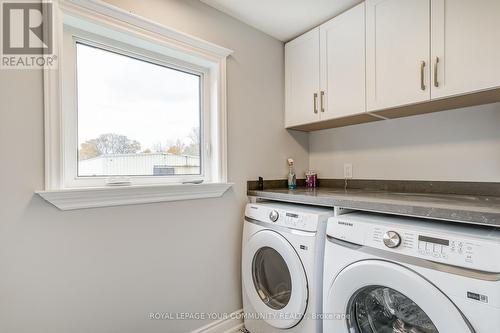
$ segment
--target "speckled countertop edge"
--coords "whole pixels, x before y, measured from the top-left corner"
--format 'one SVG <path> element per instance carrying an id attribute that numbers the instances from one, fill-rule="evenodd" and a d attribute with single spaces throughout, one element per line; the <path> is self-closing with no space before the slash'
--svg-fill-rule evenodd
<path id="1" fill-rule="evenodd" d="M 314 190 L 302 188 L 290 191 L 282 188 L 261 190 L 248 190 L 247 195 L 263 199 L 333 207 L 340 207 L 375 212 L 440 220 L 472 224 L 476 224 L 500 227 L 500 197 L 473 196 L 440 194 L 398 193 L 381 191 L 347 190 L 336 188 L 318 188 Z"/>

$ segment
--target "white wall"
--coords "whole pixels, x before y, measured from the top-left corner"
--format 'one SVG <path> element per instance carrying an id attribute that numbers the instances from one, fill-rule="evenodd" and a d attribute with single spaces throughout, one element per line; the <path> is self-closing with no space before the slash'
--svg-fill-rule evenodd
<path id="1" fill-rule="evenodd" d="M 243 207 L 246 202 L 246 180 L 262 175 L 266 178 L 283 178 L 287 171 L 285 158 L 295 157 L 298 172 L 302 173 L 308 166 L 308 139 L 306 134 L 291 134 L 283 129 L 283 44 L 195 0 L 172 0 L 126 1 L 112 0 L 114 4 L 164 24 L 232 49 L 236 52 L 228 61 L 229 179 L 236 184 L 224 198 L 61 212 L 32 193 L 43 188 L 43 135 L 42 76 L 40 71 L 22 70 L 0 71 L 0 242 L 0 332 L 24 333 L 41 332 L 59 333 L 140 332 L 188 332 L 207 323 L 203 321 L 149 321 L 148 312 L 230 312 L 241 308 L 240 281 L 240 245 Z"/>
<path id="2" fill-rule="evenodd" d="M 500 182 L 500 103 L 493 104 L 418 116 L 383 121 L 315 132 L 310 135 L 310 167 L 318 171 L 321 178 L 344 178 L 344 163 L 353 163 L 353 177 L 358 179 L 433 180 Z"/>

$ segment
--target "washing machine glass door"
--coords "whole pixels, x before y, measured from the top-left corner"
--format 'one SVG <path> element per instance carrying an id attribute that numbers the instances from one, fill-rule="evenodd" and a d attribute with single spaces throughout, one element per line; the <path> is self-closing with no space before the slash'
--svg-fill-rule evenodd
<path id="1" fill-rule="evenodd" d="M 295 326 L 302 318 L 306 309 L 308 294 L 306 275 L 299 256 L 291 244 L 279 233 L 269 230 L 263 230 L 252 236 L 244 248 L 243 252 L 242 269 L 244 287 L 248 298 L 260 318 L 272 326 L 278 328 L 289 328 Z"/>
<path id="2" fill-rule="evenodd" d="M 437 287 L 417 273 L 401 265 L 379 260 L 364 260 L 346 267 L 335 279 L 330 289 L 325 309 L 327 313 L 346 314 L 345 320 L 334 320 L 330 318 L 325 321 L 325 333 L 348 333 L 439 333 L 458 332 L 467 333 L 474 332 L 470 325 L 457 308 Z"/>

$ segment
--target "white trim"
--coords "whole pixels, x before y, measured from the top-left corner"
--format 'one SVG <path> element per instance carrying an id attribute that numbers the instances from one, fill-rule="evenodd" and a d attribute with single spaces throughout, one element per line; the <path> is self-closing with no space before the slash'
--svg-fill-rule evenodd
<path id="1" fill-rule="evenodd" d="M 244 327 L 242 316 L 243 312 L 242 308 L 230 314 L 228 318 L 222 319 L 215 321 L 195 330 L 194 330 L 189 333 L 235 333 Z"/>
<path id="2" fill-rule="evenodd" d="M 98 0 L 61 0 L 60 2 L 64 11 L 81 13 L 85 10 L 93 14 L 99 14 L 106 17 L 106 20 L 112 20 L 119 24 L 126 25 L 135 30 L 142 29 L 162 36 L 169 40 L 174 44 L 178 46 L 211 55 L 218 58 L 225 58 L 234 52 L 229 49 L 176 30 L 172 28 L 166 27 L 155 22 L 102 1 Z"/>
<path id="3" fill-rule="evenodd" d="M 218 98 L 219 104 L 218 106 L 219 110 L 218 128 L 220 129 L 218 133 L 219 135 L 219 141 L 215 141 L 219 150 L 219 151 L 211 153 L 219 157 L 219 168 L 217 176 L 223 183 L 228 181 L 227 141 L 227 100 L 226 63 L 226 58 L 224 58 L 219 61 L 219 79 L 218 90 L 219 94 Z"/>
<path id="4" fill-rule="evenodd" d="M 67 193 L 76 193 L 65 181 L 66 163 L 64 159 L 65 149 L 65 115 L 62 98 L 64 54 L 63 41 L 63 29 L 66 24 L 75 27 L 81 26 L 89 28 L 89 32 L 95 32 L 96 28 L 118 37 L 125 35 L 152 47 L 151 51 L 163 53 L 167 56 L 174 57 L 180 55 L 188 61 L 205 68 L 208 74 L 210 88 L 205 93 L 207 102 L 213 110 L 210 117 L 210 145 L 204 148 L 213 162 L 207 178 L 210 182 L 227 183 L 227 144 L 226 59 L 233 51 L 156 23 L 99 0 L 61 0 L 54 2 L 53 10 L 54 18 L 54 52 L 58 57 L 58 68 L 44 71 L 45 169 L 45 190 L 38 193 L 46 199 L 50 198 L 54 201 L 77 200 Z M 195 191 L 190 195 L 184 193 L 188 188 L 183 185 L 173 185 L 163 186 L 163 194 L 149 199 L 159 201 L 170 201 L 185 197 L 189 199 L 206 196 Z M 139 186 L 128 187 L 123 193 L 135 193 L 137 188 L 157 188 L 157 185 Z M 93 188 L 100 193 L 118 193 L 113 189 Z M 124 200 L 118 199 L 119 205 L 128 202 L 136 203 L 129 197 Z M 80 193 L 92 193 L 91 189 L 82 188 Z M 140 198 L 137 203 L 150 202 Z M 84 207 L 83 203 L 76 203 L 75 207 L 79 206 Z M 181 188 L 183 195 L 178 195 Z M 92 207 L 98 207 L 91 203 Z"/>
<path id="5" fill-rule="evenodd" d="M 206 184 L 155 185 L 151 186 L 126 186 L 86 188 L 80 188 L 56 190 L 40 191 L 36 192 L 41 197 L 61 210 L 68 210 L 101 207 L 162 202 L 185 200 L 207 198 L 221 197 L 233 184 L 229 183 L 208 183 Z"/>
<path id="6" fill-rule="evenodd" d="M 58 69 L 49 69 L 45 68 L 43 71 L 44 111 L 44 118 L 45 174 L 45 189 L 54 189 L 63 187 L 63 163 L 62 159 L 63 149 L 61 138 L 62 130 L 62 117 L 61 113 L 62 99 L 60 91 L 60 82 L 62 82 L 62 72 Z M 62 13 L 57 5 L 57 2 L 53 2 L 53 20 L 54 24 L 53 41 L 53 52 L 58 57 L 57 64 L 60 62 L 62 47 Z"/>

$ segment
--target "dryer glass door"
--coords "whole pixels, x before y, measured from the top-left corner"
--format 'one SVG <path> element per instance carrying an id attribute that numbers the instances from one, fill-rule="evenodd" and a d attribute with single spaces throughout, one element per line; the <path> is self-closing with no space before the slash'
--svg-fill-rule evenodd
<path id="1" fill-rule="evenodd" d="M 301 321 L 307 308 L 308 288 L 306 274 L 299 255 L 287 239 L 277 232 L 269 230 L 262 230 L 251 236 L 243 249 L 242 262 L 242 270 L 244 291 L 255 311 L 268 324 L 274 327 L 282 329 L 293 327 Z"/>
<path id="2" fill-rule="evenodd" d="M 274 249 L 270 247 L 263 247 L 258 250 L 254 256 L 252 267 L 253 279 L 256 290 L 262 301 L 274 310 L 279 310 L 284 308 L 289 302 L 292 290 L 292 285 L 290 272 L 283 257 Z"/>

